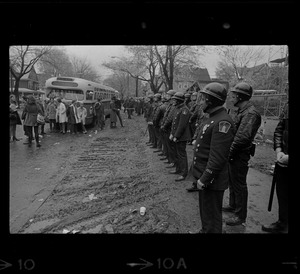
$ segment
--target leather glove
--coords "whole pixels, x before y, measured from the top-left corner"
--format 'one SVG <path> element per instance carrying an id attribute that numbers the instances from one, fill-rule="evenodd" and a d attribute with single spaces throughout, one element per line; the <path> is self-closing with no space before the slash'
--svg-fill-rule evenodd
<path id="1" fill-rule="evenodd" d="M 203 184 L 200 180 L 199 178 L 197 181 L 197 185 L 198 189 L 203 190 L 205 188 L 205 184 Z"/>

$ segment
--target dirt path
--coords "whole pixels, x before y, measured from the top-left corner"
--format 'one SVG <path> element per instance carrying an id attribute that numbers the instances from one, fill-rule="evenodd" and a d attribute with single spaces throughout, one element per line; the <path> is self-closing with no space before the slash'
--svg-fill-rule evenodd
<path id="1" fill-rule="evenodd" d="M 175 175 L 168 174 L 168 170 L 151 148 L 145 145 L 148 138 L 145 134 L 146 123 L 143 117 L 134 116 L 131 120 L 125 118 L 125 128 L 110 129 L 107 125 L 105 130 L 95 134 L 90 132 L 86 135 L 75 136 L 54 134 L 43 139 L 41 149 L 33 148 L 32 155 L 27 151 L 17 157 L 11 149 L 11 166 L 14 172 L 11 176 L 11 232 L 28 233 L 62 233 L 63 229 L 72 230 L 78 230 L 82 233 L 193 233 L 201 229 L 198 204 L 198 193 L 187 193 L 186 188 L 190 186 L 190 182 L 175 182 Z M 276 220 L 277 203 L 275 199 L 272 213 L 266 212 L 271 181 L 271 176 L 250 169 L 248 177 L 249 193 L 249 216 L 246 227 L 241 226 L 233 228 L 229 228 L 224 225 L 224 230 L 228 233 L 261 233 L 261 224 L 267 222 Z M 141 216 L 138 209 L 142 206 L 146 207 L 146 214 Z M 192 156 L 192 147 L 188 145 L 188 153 L 190 161 Z M 228 192 L 226 190 L 224 204 L 228 199 Z M 16 200 L 23 199 L 22 206 Z M 31 194 L 26 197 L 27 188 Z M 229 216 L 224 213 L 224 220 Z M 36 171 L 35 167 L 42 168 Z"/>

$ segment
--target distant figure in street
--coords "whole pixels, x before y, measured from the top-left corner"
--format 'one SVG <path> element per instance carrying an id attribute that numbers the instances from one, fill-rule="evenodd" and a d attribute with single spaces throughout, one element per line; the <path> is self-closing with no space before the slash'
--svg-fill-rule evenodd
<path id="1" fill-rule="evenodd" d="M 96 103 L 94 105 L 94 110 L 95 122 L 95 126 L 101 130 L 103 130 L 105 123 L 105 119 L 104 106 L 101 102 L 101 100 L 102 99 L 98 98 Z"/>
<path id="2" fill-rule="evenodd" d="M 55 128 L 56 116 L 56 106 L 54 100 L 54 98 L 51 98 L 50 101 L 47 106 L 46 111 L 46 117 L 48 117 L 49 121 L 50 128 L 50 132 L 53 132 Z"/>
<path id="3" fill-rule="evenodd" d="M 42 116 L 45 116 L 45 109 L 44 104 L 40 98 L 36 98 L 36 101 L 40 108 L 42 112 Z M 41 130 L 40 129 L 40 134 L 43 135 L 45 134 L 44 128 L 45 126 L 45 124 L 41 124 L 40 126 Z"/>
<path id="4" fill-rule="evenodd" d="M 117 116 L 116 111 L 117 109 L 114 101 L 113 99 L 110 103 L 110 128 L 116 128 Z"/>
<path id="5" fill-rule="evenodd" d="M 85 107 L 84 107 L 82 102 L 78 104 L 80 104 L 80 105 L 77 110 L 78 111 L 78 115 L 80 120 L 80 122 L 82 129 L 83 133 L 86 134 L 87 132 L 85 126 L 85 119 L 87 115 L 87 111 Z"/>
<path id="6" fill-rule="evenodd" d="M 15 101 L 12 100 L 10 106 L 10 112 L 9 116 L 10 120 L 10 142 L 14 141 L 18 141 L 20 140 L 16 138 L 16 126 L 18 125 L 22 125 L 22 123 L 19 115 L 17 111 L 17 106 L 15 102 Z"/>
<path id="7" fill-rule="evenodd" d="M 24 118 L 24 124 L 26 127 L 26 131 L 28 134 L 29 138 L 28 142 L 28 146 L 31 147 L 33 136 L 32 129 L 34 129 L 36 143 L 37 147 L 41 146 L 39 142 L 39 136 L 37 118 L 38 113 L 42 115 L 42 110 L 41 110 L 39 105 L 37 104 L 35 98 L 31 94 L 28 98 L 28 100 L 27 104 L 24 109 L 22 114 L 22 118 Z"/>
<path id="8" fill-rule="evenodd" d="M 132 97 L 131 96 L 126 106 L 128 115 L 128 119 L 131 119 L 131 116 L 133 112 L 134 108 L 134 101 Z"/>
<path id="9" fill-rule="evenodd" d="M 65 123 L 67 122 L 66 107 L 62 102 L 62 101 L 59 97 L 57 100 L 58 104 L 56 117 L 58 124 L 59 122 L 60 129 L 60 133 L 66 134 L 66 127 Z"/>
<path id="10" fill-rule="evenodd" d="M 124 127 L 123 124 L 120 114 L 121 105 L 121 101 L 114 96 L 112 96 L 112 100 L 114 101 L 116 109 L 116 112 L 115 110 L 117 117 L 118 115 L 119 122 L 120 120 L 121 127 Z"/>

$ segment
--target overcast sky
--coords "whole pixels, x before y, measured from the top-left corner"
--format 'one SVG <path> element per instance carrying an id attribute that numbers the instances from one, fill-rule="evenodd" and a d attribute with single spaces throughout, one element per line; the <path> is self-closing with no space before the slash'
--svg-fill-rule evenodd
<path id="1" fill-rule="evenodd" d="M 112 56 L 123 57 L 126 53 L 124 46 L 118 46 L 112 45 L 114 46 L 65 46 L 69 54 L 73 54 L 79 57 L 87 58 L 91 63 L 103 76 L 104 78 L 111 73 L 106 69 L 101 66 L 101 63 L 110 61 Z M 212 53 L 210 54 L 206 54 L 202 59 L 203 64 L 208 70 L 210 77 L 215 77 L 215 71 L 218 61 L 220 60 L 217 54 Z M 272 49 L 273 55 L 271 59 L 281 58 L 280 50 L 280 46 L 274 46 L 273 44 Z M 262 64 L 268 60 L 262 60 Z"/>

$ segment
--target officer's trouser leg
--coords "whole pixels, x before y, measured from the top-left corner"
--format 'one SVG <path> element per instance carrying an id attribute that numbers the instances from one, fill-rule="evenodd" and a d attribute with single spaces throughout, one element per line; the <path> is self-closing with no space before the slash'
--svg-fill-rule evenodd
<path id="1" fill-rule="evenodd" d="M 276 189 L 276 193 L 278 200 L 279 217 L 279 221 L 283 224 L 287 226 L 288 224 L 288 167 L 284 167 L 276 166 L 277 170 Z"/>
<path id="2" fill-rule="evenodd" d="M 147 126 L 149 138 L 149 143 L 153 143 L 152 135 L 151 130 L 151 125 L 148 124 Z"/>
<path id="3" fill-rule="evenodd" d="M 162 142 L 162 149 L 163 153 L 167 158 L 168 156 L 168 149 L 166 143 L 166 136 L 165 132 L 164 132 L 160 130 L 160 134 Z"/>
<path id="4" fill-rule="evenodd" d="M 224 191 L 222 190 L 219 191 L 215 190 L 204 189 L 199 191 L 199 201 L 200 217 L 202 225 L 202 229 L 203 233 L 222 233 L 222 207 Z"/>
<path id="5" fill-rule="evenodd" d="M 247 216 L 247 208 L 248 192 L 246 180 L 247 175 L 248 171 L 248 162 L 250 158 L 250 155 L 246 153 L 240 153 L 229 165 L 229 177 L 230 181 L 229 184 L 229 188 L 231 192 L 231 198 L 235 201 L 230 201 L 229 205 L 233 205 L 235 202 L 235 213 L 240 219 L 245 220 Z"/>
<path id="6" fill-rule="evenodd" d="M 183 177 L 186 177 L 188 173 L 188 164 L 186 148 L 186 141 L 176 142 L 176 148 L 178 160 L 177 162 L 178 164 L 178 169 L 181 173 Z"/>
<path id="7" fill-rule="evenodd" d="M 174 163 L 176 162 L 176 156 L 175 143 L 169 139 L 170 133 L 169 131 L 166 135 L 167 135 L 168 153 L 169 151 L 169 162 Z"/>
<path id="8" fill-rule="evenodd" d="M 159 132 L 159 128 L 158 127 L 154 127 L 155 131 L 156 141 L 157 139 L 157 145 L 158 149 L 162 149 L 162 144 Z"/>
<path id="9" fill-rule="evenodd" d="M 152 142 L 153 146 L 157 146 L 156 140 L 155 136 L 154 127 L 153 125 L 148 125 L 150 126 L 150 130 Z"/>

